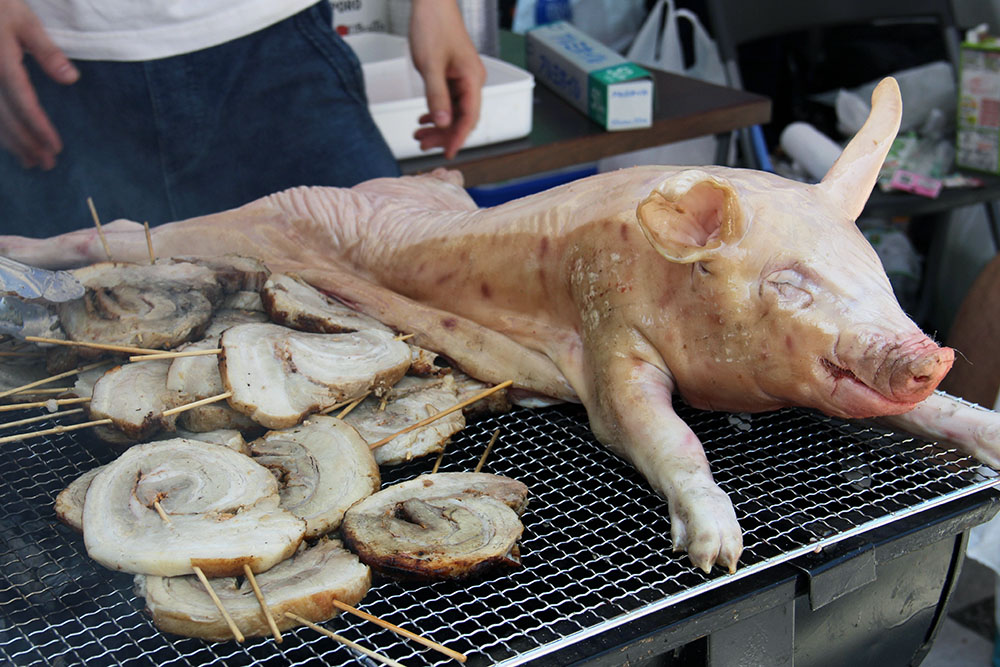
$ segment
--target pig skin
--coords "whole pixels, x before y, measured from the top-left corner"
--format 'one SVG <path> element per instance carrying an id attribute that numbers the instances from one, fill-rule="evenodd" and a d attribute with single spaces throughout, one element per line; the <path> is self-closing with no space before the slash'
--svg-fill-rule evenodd
<path id="1" fill-rule="evenodd" d="M 953 352 L 934 343 L 900 310 L 877 256 L 855 225 L 898 127 L 901 105 L 896 83 L 888 78 L 874 91 L 872 115 L 820 184 L 806 185 L 761 172 L 717 167 L 639 167 L 596 176 L 489 209 L 478 209 L 461 187 L 461 175 L 441 170 L 429 175 L 369 181 L 349 189 L 296 187 L 232 210 L 154 228 L 153 245 L 160 256 L 238 253 L 262 258 L 272 271 L 291 273 L 398 330 L 417 333 L 415 343 L 448 356 L 470 375 L 490 383 L 513 379 L 522 392 L 585 405 L 596 438 L 633 464 L 669 503 L 673 545 L 707 573 L 715 563 L 734 572 L 742 549 L 742 534 L 731 502 L 714 481 L 699 439 L 671 408 L 674 394 L 703 409 L 753 411 L 803 405 L 846 418 L 893 415 L 897 426 L 957 444 L 991 465 L 1000 464 L 1000 421 L 995 413 L 977 410 L 933 391 L 952 364 Z M 94 230 L 80 230 L 47 241 L 0 236 L 0 254 L 38 266 L 63 268 L 104 259 L 103 247 Z M 103 227 L 114 258 L 140 261 L 148 255 L 143 229 L 136 222 L 117 221 Z"/>

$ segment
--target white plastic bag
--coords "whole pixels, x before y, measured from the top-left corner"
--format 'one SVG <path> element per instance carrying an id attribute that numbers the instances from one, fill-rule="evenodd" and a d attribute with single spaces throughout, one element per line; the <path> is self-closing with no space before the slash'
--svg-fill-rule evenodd
<path id="1" fill-rule="evenodd" d="M 675 8 L 672 0 L 658 0 L 652 9 L 625 56 L 641 65 L 686 76 L 721 85 L 726 85 L 725 70 L 718 48 L 696 15 L 688 10 Z M 712 164 L 716 157 L 717 138 L 713 136 L 706 136 L 602 159 L 598 165 L 599 172 L 644 164 L 685 165 L 697 165 Z M 693 62 L 685 65 L 679 27 L 679 21 L 687 21 L 691 27 L 693 43 Z"/>

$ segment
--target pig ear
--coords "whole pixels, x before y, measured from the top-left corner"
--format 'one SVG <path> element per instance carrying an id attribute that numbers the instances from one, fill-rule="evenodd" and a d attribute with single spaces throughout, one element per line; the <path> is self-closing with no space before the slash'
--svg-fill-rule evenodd
<path id="1" fill-rule="evenodd" d="M 827 192 L 849 217 L 853 221 L 860 215 L 875 184 L 881 167 L 899 128 L 901 116 L 902 102 L 898 85 L 892 77 L 883 79 L 873 91 L 871 113 L 863 126 L 849 143 L 818 186 Z"/>
<path id="2" fill-rule="evenodd" d="M 658 185 L 637 208 L 638 222 L 646 238 L 661 255 L 674 262 L 691 263 L 706 259 L 725 244 L 737 242 L 744 235 L 743 220 L 732 185 L 702 170 L 692 169 L 678 172 Z"/>

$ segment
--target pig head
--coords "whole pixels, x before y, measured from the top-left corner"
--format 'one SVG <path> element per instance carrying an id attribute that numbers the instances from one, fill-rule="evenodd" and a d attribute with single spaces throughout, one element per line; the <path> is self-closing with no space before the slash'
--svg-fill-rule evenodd
<path id="1" fill-rule="evenodd" d="M 844 418 L 907 413 L 926 401 L 950 367 L 954 354 L 926 337 L 899 307 L 876 254 L 855 225 L 898 127 L 902 102 L 891 78 L 875 88 L 871 117 L 820 184 L 801 184 L 762 172 L 723 168 L 638 167 L 592 177 L 490 209 L 477 209 L 452 173 L 370 181 L 350 189 L 300 188 L 273 195 L 235 210 L 155 228 L 152 240 L 160 256 L 237 252 L 261 257 L 273 270 L 294 272 L 327 292 L 401 330 L 417 333 L 417 343 L 445 354 L 472 375 L 486 381 L 514 380 L 520 391 L 584 403 L 597 438 L 632 463 L 669 502 L 673 548 L 687 550 L 693 563 L 707 571 L 717 564 L 734 571 L 742 549 L 742 535 L 730 500 L 714 481 L 700 441 L 671 408 L 674 394 L 704 409 L 754 411 L 804 405 Z M 2 253 L 40 266 L 99 259 L 103 250 L 92 232 L 80 231 L 40 246 L 23 239 L 0 239 Z M 142 228 L 125 222 L 106 226 L 108 242 L 117 258 L 142 259 L 147 252 Z"/>

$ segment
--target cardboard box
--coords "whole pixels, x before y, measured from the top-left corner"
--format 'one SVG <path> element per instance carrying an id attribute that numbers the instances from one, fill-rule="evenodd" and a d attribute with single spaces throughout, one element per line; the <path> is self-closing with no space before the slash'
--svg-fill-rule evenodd
<path id="1" fill-rule="evenodd" d="M 1000 42 L 989 40 L 981 43 L 963 43 L 960 54 L 959 95 L 956 128 L 956 166 L 995 174 L 1000 173 Z"/>
<path id="2" fill-rule="evenodd" d="M 654 99 L 654 82 L 650 73 L 564 21 L 559 21 L 531 29 L 526 36 L 526 67 L 543 83 L 608 130 L 623 130 L 652 126 Z"/>

